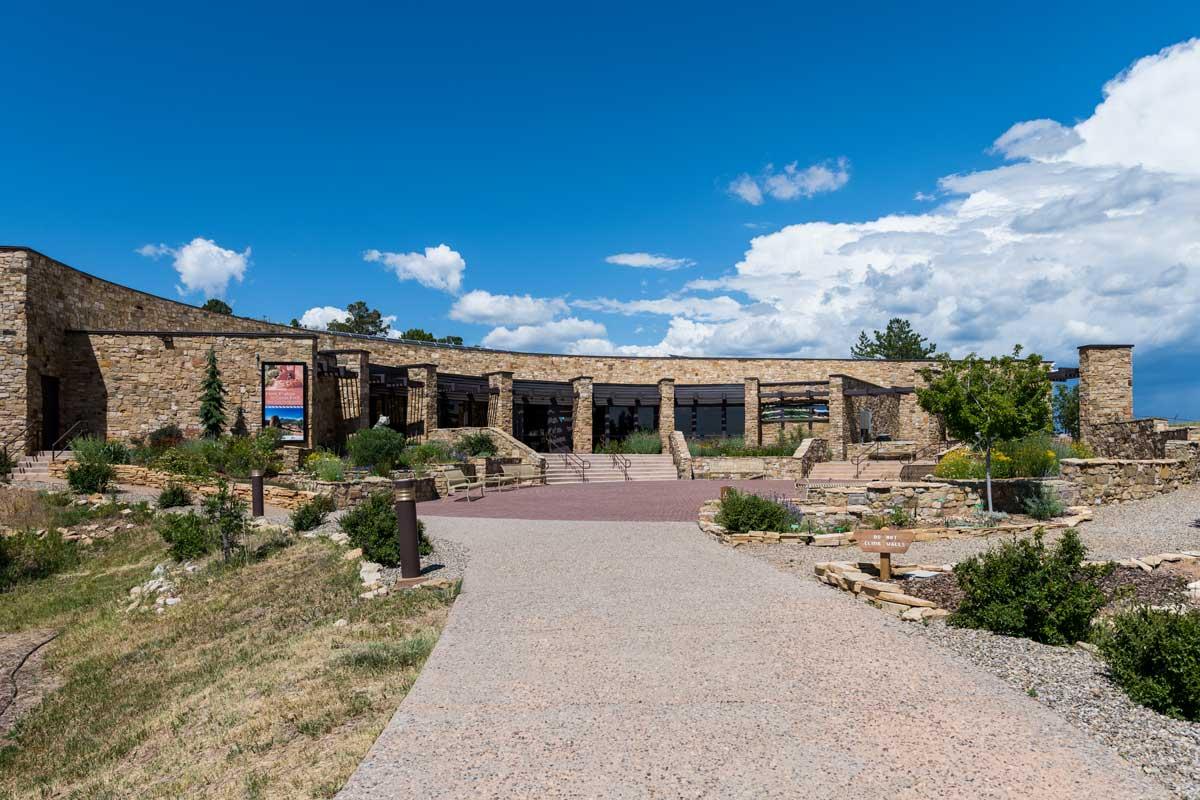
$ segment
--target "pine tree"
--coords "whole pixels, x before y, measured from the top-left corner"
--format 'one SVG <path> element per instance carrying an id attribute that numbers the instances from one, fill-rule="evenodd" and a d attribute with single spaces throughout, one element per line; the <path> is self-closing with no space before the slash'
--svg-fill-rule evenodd
<path id="1" fill-rule="evenodd" d="M 936 352 L 936 345 L 917 333 L 908 321 L 901 318 L 892 318 L 884 331 L 875 330 L 871 338 L 865 331 L 861 331 L 857 344 L 851 347 L 852 358 L 859 359 L 919 360 L 931 358 Z"/>
<path id="2" fill-rule="evenodd" d="M 226 422 L 224 396 L 226 392 L 220 377 L 215 351 L 210 347 L 206 357 L 205 376 L 203 380 L 199 415 L 205 437 L 214 439 L 220 437 Z"/>

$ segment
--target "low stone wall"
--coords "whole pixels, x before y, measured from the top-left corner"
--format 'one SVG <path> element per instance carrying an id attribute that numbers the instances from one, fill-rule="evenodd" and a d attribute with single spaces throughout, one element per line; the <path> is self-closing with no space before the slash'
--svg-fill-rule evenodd
<path id="1" fill-rule="evenodd" d="M 795 458 L 801 461 L 801 471 L 802 477 L 807 477 L 815 464 L 832 460 L 831 450 L 828 440 L 823 438 L 806 438 L 801 443 L 794 455 Z"/>
<path id="2" fill-rule="evenodd" d="M 685 436 L 681 431 L 671 431 L 668 440 L 669 451 L 676 468 L 678 478 L 682 480 L 693 480 L 693 462 Z"/>
<path id="3" fill-rule="evenodd" d="M 692 474 L 697 479 L 719 479 L 723 480 L 754 479 L 800 479 L 804 477 L 804 463 L 799 459 L 788 456 L 738 457 L 706 457 L 694 456 L 692 460 Z"/>
<path id="4" fill-rule="evenodd" d="M 1099 457 L 1114 459 L 1160 459 L 1166 457 L 1167 443 L 1173 441 L 1185 441 L 1189 439 L 1189 427 L 1170 427 L 1167 420 L 1159 418 L 1140 418 L 1134 419 L 1095 423 L 1089 429 L 1088 442 Z"/>
<path id="5" fill-rule="evenodd" d="M 814 571 L 818 580 L 852 594 L 856 597 L 908 621 L 920 621 L 948 616 L 950 612 L 939 608 L 931 601 L 906 594 L 899 584 L 880 580 L 877 564 L 866 561 L 840 561 L 836 562 L 821 562 L 814 565 Z M 947 573 L 952 571 L 951 565 L 937 564 L 920 564 L 918 565 L 893 567 L 893 574 L 898 578 L 917 572 Z"/>
<path id="6" fill-rule="evenodd" d="M 1144 499 L 1174 491 L 1195 481 L 1194 464 L 1178 459 L 1064 459 L 1061 463 L 1061 478 L 1074 484 L 1078 502 L 1090 504 L 1119 503 Z"/>
<path id="7" fill-rule="evenodd" d="M 994 478 L 992 482 L 993 507 L 996 511 L 1013 514 L 1026 514 L 1025 501 L 1046 489 L 1055 492 L 1064 506 L 1072 506 L 1080 503 L 1078 490 L 1074 483 L 1060 478 L 1021 478 L 999 479 Z M 973 492 L 986 504 L 987 493 L 985 480 L 969 479 L 947 479 L 935 478 L 931 481 L 958 486 Z"/>
<path id="8" fill-rule="evenodd" d="M 215 481 L 188 477 L 135 465 L 113 465 L 116 483 L 162 489 L 169 484 L 182 484 L 203 495 L 208 496 L 215 494 L 220 489 Z M 294 510 L 315 496 L 314 492 L 288 488 L 268 483 L 264 485 L 264 504 Z M 237 496 L 249 504 L 252 498 L 250 483 L 231 480 L 230 484 Z M 54 461 L 49 466 L 50 477 L 65 479 L 67 469 L 72 461 Z"/>
<path id="9" fill-rule="evenodd" d="M 301 478 L 296 481 L 297 489 L 331 497 L 337 510 L 351 508 L 361 503 L 371 495 L 380 491 L 390 491 L 394 493 L 396 484 L 402 479 L 369 477 L 364 479 L 335 482 L 322 481 L 311 478 Z M 413 478 L 413 483 L 417 502 L 439 499 L 434 477 Z"/>
<path id="10" fill-rule="evenodd" d="M 874 482 L 854 487 L 810 485 L 803 507 L 819 507 L 830 513 L 844 513 L 858 516 L 883 515 L 896 508 L 904 509 L 918 524 L 968 516 L 979 504 L 979 497 L 971 488 L 950 483 L 912 482 Z"/>
<path id="11" fill-rule="evenodd" d="M 462 428 L 441 428 L 431 431 L 428 436 L 429 441 L 439 441 L 452 444 L 464 435 L 483 432 L 489 435 L 496 447 L 498 458 L 515 459 L 507 463 L 519 463 L 545 467 L 545 457 L 501 429 L 494 427 L 464 427 Z"/>

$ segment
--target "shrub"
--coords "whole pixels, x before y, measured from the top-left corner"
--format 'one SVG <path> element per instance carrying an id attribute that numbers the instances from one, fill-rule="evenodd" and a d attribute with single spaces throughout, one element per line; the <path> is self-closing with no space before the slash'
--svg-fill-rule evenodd
<path id="1" fill-rule="evenodd" d="M 469 457 L 488 457 L 493 456 L 498 452 L 495 443 L 488 433 L 480 431 L 466 434 L 458 438 L 453 445 L 455 450 Z"/>
<path id="2" fill-rule="evenodd" d="M 348 536 L 352 545 L 362 549 L 364 558 L 387 567 L 400 566 L 400 555 L 398 537 L 398 527 L 393 504 L 393 495 L 389 492 L 375 492 L 367 500 L 346 513 L 340 520 L 340 527 Z M 432 553 L 432 545 L 425 534 L 425 527 L 423 521 L 418 520 L 418 551 L 422 556 Z"/>
<path id="3" fill-rule="evenodd" d="M 187 488 L 180 484 L 174 483 L 169 483 L 162 491 L 158 497 L 157 504 L 160 509 L 172 508 L 191 505 L 192 500 L 191 493 Z"/>
<path id="4" fill-rule="evenodd" d="M 353 464 L 359 467 L 369 467 L 377 474 L 386 476 L 397 464 L 401 463 L 406 441 L 404 436 L 391 428 L 381 427 L 361 430 L 350 436 L 347 441 L 347 451 Z"/>
<path id="5" fill-rule="evenodd" d="M 795 511 L 775 501 L 754 494 L 731 490 L 721 502 L 715 521 L 731 532 L 767 531 L 782 532 L 790 531 L 801 522 Z"/>
<path id="6" fill-rule="evenodd" d="M 1012 462 L 1009 472 L 1011 477 L 1029 477 L 1036 478 L 1053 476 L 1059 473 L 1059 453 L 1057 447 L 1062 445 L 1050 433 L 1035 433 L 1020 439 L 997 443 L 996 452 L 1004 455 Z"/>
<path id="7" fill-rule="evenodd" d="M 147 437 L 147 444 L 152 448 L 160 450 L 176 446 L 184 440 L 184 434 L 181 428 L 175 424 L 170 424 L 161 427 L 151 432 Z"/>
<path id="8" fill-rule="evenodd" d="M 72 439 L 69 445 L 77 462 L 84 463 L 95 463 L 122 464 L 129 463 L 130 457 L 130 451 L 123 443 L 116 441 L 111 441 L 95 436 L 87 435 Z"/>
<path id="9" fill-rule="evenodd" d="M 291 514 L 291 521 L 293 529 L 298 532 L 313 530 L 323 523 L 327 515 L 334 510 L 334 503 L 331 497 L 324 495 L 318 495 L 300 506 Z"/>
<path id="10" fill-rule="evenodd" d="M 169 546 L 171 556 L 178 561 L 200 558 L 214 551 L 220 544 L 220 537 L 204 518 L 192 513 L 183 514 L 169 513 L 160 516 L 156 522 L 155 527 L 161 537 Z"/>
<path id="11" fill-rule="evenodd" d="M 1124 689 L 1133 701 L 1170 716 L 1200 722 L 1200 611 L 1192 610 L 1182 613 L 1144 606 L 1112 616 L 1110 624 L 1097 631 L 1095 640 L 1108 664 L 1113 680 Z"/>
<path id="12" fill-rule="evenodd" d="M 793 455 L 804 437 L 797 434 L 792 436 L 785 436 L 778 443 L 755 446 L 746 446 L 743 436 L 721 437 L 688 441 L 689 452 L 692 456 L 709 457 L 750 457 L 773 456 L 785 457 Z"/>
<path id="13" fill-rule="evenodd" d="M 304 468 L 309 474 L 318 479 L 324 481 L 336 482 L 344 480 L 345 476 L 344 462 L 335 454 L 328 451 L 320 450 L 312 453 L 305 459 Z"/>
<path id="14" fill-rule="evenodd" d="M 603 446 L 599 452 L 603 454 L 658 454 L 662 452 L 662 443 L 659 433 L 654 431 L 633 431 L 627 435 L 625 439 L 618 441 L 612 441 Z"/>
<path id="15" fill-rule="evenodd" d="M 208 454 L 212 443 L 196 443 L 200 446 L 189 443 L 184 443 L 170 448 L 162 452 L 153 462 L 152 466 L 157 469 L 177 474 L 198 477 L 207 477 L 213 475 L 214 469 L 209 460 Z"/>
<path id="16" fill-rule="evenodd" d="M 404 448 L 399 463 L 412 469 L 420 469 L 435 463 L 449 463 L 457 460 L 455 454 L 449 446 L 440 442 L 428 442 Z"/>
<path id="17" fill-rule="evenodd" d="M 221 480 L 216 494 L 205 499 L 203 505 L 205 516 L 210 526 L 216 534 L 221 547 L 224 561 L 229 562 L 235 550 L 240 551 L 247 526 L 245 503 L 233 492 L 227 482 Z"/>
<path id="18" fill-rule="evenodd" d="M 72 464 L 67 468 L 66 477 L 68 485 L 73 492 L 85 494 L 103 493 L 107 491 L 114 477 L 114 470 L 107 462 L 92 463 L 85 462 Z"/>
<path id="19" fill-rule="evenodd" d="M 913 515 L 909 513 L 906 509 L 897 506 L 890 509 L 885 518 L 888 526 L 895 528 L 903 528 L 912 525 L 915 521 Z"/>
<path id="20" fill-rule="evenodd" d="M 1075 531 L 1070 528 L 1053 548 L 1046 548 L 1042 530 L 1025 539 L 1015 538 L 957 565 L 954 572 L 964 597 L 960 607 L 948 620 L 953 625 L 987 630 L 1004 635 L 1025 637 L 1047 644 L 1069 644 L 1087 637 L 1092 619 L 1106 600 L 1095 580 L 1112 567 L 1082 566 L 1087 551 Z"/>
<path id="21" fill-rule="evenodd" d="M 18 583 L 45 578 L 74 566 L 79 560 L 78 547 L 72 542 L 65 541 L 57 530 L 52 530 L 41 536 L 31 531 L 24 531 L 8 536 L 0 536 L 0 591 L 5 591 Z"/>
<path id="22" fill-rule="evenodd" d="M 1031 496 L 1025 498 L 1023 504 L 1027 514 L 1037 520 L 1048 520 L 1062 515 L 1064 509 L 1058 494 L 1048 486 L 1040 485 Z"/>
<path id="23" fill-rule="evenodd" d="M 214 452 L 210 451 L 210 460 L 218 460 L 213 466 L 228 476 L 246 478 L 254 470 L 262 470 L 267 477 L 279 474 L 282 464 L 281 459 L 277 451 L 283 433 L 278 428 L 265 428 L 252 436 L 231 436 L 220 439 L 218 448 L 213 448 Z"/>

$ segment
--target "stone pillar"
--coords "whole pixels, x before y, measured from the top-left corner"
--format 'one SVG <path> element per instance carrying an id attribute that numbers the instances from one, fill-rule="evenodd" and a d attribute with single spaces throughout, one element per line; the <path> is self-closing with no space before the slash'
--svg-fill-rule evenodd
<path id="1" fill-rule="evenodd" d="M 486 374 L 489 386 L 488 405 L 488 424 L 512 435 L 513 433 L 513 371 L 494 371 Z"/>
<path id="2" fill-rule="evenodd" d="M 571 380 L 573 394 L 572 445 L 574 453 L 591 453 L 593 438 L 593 381 L 591 377 L 581 376 Z"/>
<path id="3" fill-rule="evenodd" d="M 659 421 L 658 425 L 664 454 L 669 452 L 669 440 L 672 433 L 675 429 L 675 384 L 673 378 L 663 378 L 658 383 L 660 398 Z"/>
<path id="4" fill-rule="evenodd" d="M 761 444 L 760 426 L 760 402 L 759 379 L 755 377 L 746 377 L 745 381 L 744 398 L 745 407 L 744 420 L 744 440 L 746 446 L 757 446 Z"/>
<path id="5" fill-rule="evenodd" d="M 1079 348 L 1079 399 L 1080 433 L 1082 441 L 1094 445 L 1097 440 L 1093 431 L 1093 427 L 1101 423 L 1133 419 L 1133 381 L 1132 345 L 1084 345 Z"/>
<path id="6" fill-rule="evenodd" d="M 832 460 L 844 461 L 846 459 L 848 435 L 846 420 L 846 399 L 844 393 L 843 375 L 830 375 L 829 380 L 829 393 L 828 404 L 829 420 L 828 437 Z"/>
<path id="7" fill-rule="evenodd" d="M 409 401 L 409 435 L 425 438 L 438 427 L 438 387 L 437 364 L 420 364 L 407 366 L 407 373 L 410 380 L 424 384 L 419 394 L 410 390 Z"/>

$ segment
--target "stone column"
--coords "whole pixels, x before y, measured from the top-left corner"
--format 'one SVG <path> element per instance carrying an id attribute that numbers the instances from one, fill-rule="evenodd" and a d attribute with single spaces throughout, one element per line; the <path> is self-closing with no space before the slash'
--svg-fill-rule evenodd
<path id="1" fill-rule="evenodd" d="M 1080 432 L 1081 440 L 1094 446 L 1100 441 L 1093 430 L 1097 424 L 1133 419 L 1133 381 L 1132 345 L 1084 345 L 1079 348 L 1079 402 Z"/>
<path id="2" fill-rule="evenodd" d="M 572 441 L 574 453 L 591 453 L 593 438 L 593 381 L 591 377 L 581 376 L 571 380 L 573 394 Z"/>
<path id="3" fill-rule="evenodd" d="M 828 401 L 829 423 L 828 436 L 832 460 L 837 460 L 841 461 L 846 459 L 848 432 L 846 422 L 846 401 L 844 393 L 843 375 L 830 375 L 829 380 L 829 396 Z"/>
<path id="4" fill-rule="evenodd" d="M 663 378 L 658 383 L 660 397 L 659 424 L 658 422 L 660 437 L 664 453 L 669 452 L 669 439 L 675 428 L 675 384 L 673 378 Z"/>
<path id="5" fill-rule="evenodd" d="M 745 412 L 744 417 L 744 439 L 746 446 L 757 446 L 761 444 L 760 427 L 760 402 L 759 379 L 755 377 L 746 377 L 744 393 Z"/>
<path id="6" fill-rule="evenodd" d="M 407 366 L 408 379 L 424 384 L 418 398 L 416 392 L 410 391 L 409 400 L 409 427 L 410 435 L 425 438 L 438 427 L 437 413 L 438 407 L 438 387 L 437 364 L 420 364 Z"/>
<path id="7" fill-rule="evenodd" d="M 488 405 L 488 418 L 489 424 L 511 435 L 513 434 L 513 371 L 494 371 L 486 374 L 489 386 Z"/>

